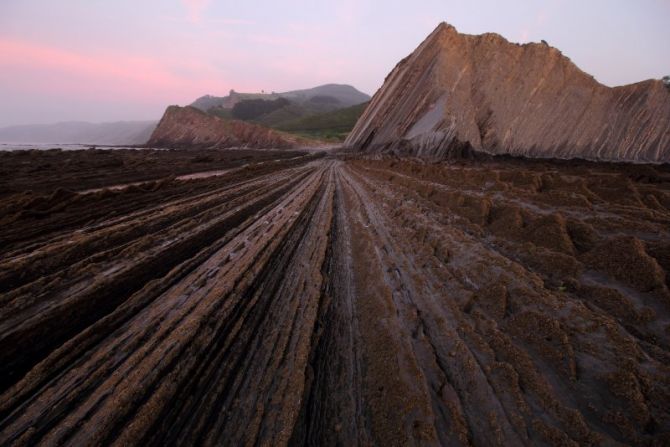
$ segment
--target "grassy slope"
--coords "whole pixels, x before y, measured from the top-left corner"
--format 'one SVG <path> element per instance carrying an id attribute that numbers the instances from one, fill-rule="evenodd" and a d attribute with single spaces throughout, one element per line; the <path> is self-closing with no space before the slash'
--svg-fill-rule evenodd
<path id="1" fill-rule="evenodd" d="M 234 119 L 232 115 L 231 109 L 213 108 L 207 112 L 211 115 L 217 116 L 221 118 L 228 119 Z"/>
<path id="2" fill-rule="evenodd" d="M 343 140 L 352 129 L 363 112 L 368 103 L 364 103 L 355 106 L 315 115 L 308 116 L 277 124 L 275 128 L 288 132 L 303 135 L 315 138 L 333 140 Z"/>
<path id="3" fill-rule="evenodd" d="M 293 103 L 287 106 L 255 119 L 257 123 L 271 127 L 277 127 L 286 122 L 289 122 L 304 116 L 310 114 L 309 109 L 300 104 Z"/>
<path id="4" fill-rule="evenodd" d="M 329 141 L 343 141 L 354 126 L 366 107 L 368 103 L 357 105 L 332 111 L 324 112 L 320 111 L 318 105 L 291 104 L 273 112 L 262 116 L 250 122 L 307 138 Z M 210 109 L 209 113 L 225 119 L 233 119 L 230 109 Z"/>

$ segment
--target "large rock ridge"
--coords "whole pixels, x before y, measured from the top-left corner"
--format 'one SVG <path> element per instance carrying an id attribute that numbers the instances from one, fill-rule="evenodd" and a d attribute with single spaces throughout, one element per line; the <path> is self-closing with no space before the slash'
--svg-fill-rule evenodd
<path id="1" fill-rule="evenodd" d="M 496 34 L 470 35 L 458 33 L 453 26 L 442 23 L 416 50 L 393 69 L 345 142 L 351 148 L 369 151 L 379 150 L 438 159 L 472 149 L 495 154 L 503 153 L 533 157 L 577 158 L 618 161 L 670 162 L 670 92 L 661 80 L 649 80 L 625 86 L 609 88 L 581 70 L 558 50 L 544 43 L 513 44 Z"/>
<path id="2" fill-rule="evenodd" d="M 169 106 L 152 135 L 147 145 L 151 147 L 182 148 L 186 147 L 209 148 L 228 148 L 239 147 L 264 149 L 269 148 L 277 148 L 281 149 L 305 146 L 314 143 L 307 140 L 257 125 L 241 121 L 227 120 L 207 114 L 193 107 Z"/>

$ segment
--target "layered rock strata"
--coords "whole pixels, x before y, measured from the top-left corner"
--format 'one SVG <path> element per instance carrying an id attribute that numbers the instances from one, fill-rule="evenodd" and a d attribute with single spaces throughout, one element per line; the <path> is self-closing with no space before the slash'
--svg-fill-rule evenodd
<path id="1" fill-rule="evenodd" d="M 226 148 L 239 147 L 263 149 L 268 148 L 294 148 L 304 146 L 314 145 L 314 142 L 295 136 L 250 123 L 233 120 L 228 120 L 207 114 L 193 107 L 169 106 L 147 144 L 150 147 L 183 148 L 187 147 L 210 148 Z"/>
<path id="2" fill-rule="evenodd" d="M 176 179 L 93 193 L 30 197 L 18 192 L 0 199 L 0 340 L 0 445 L 215 445 L 473 446 L 670 445 L 670 169 L 663 167 L 507 160 L 437 164 L 391 159 L 341 161 L 310 156 L 271 161 L 259 160 L 219 176 L 184 181 Z"/>
<path id="3" fill-rule="evenodd" d="M 650 80 L 626 86 L 611 88 L 603 85 L 581 70 L 558 50 L 544 43 L 513 44 L 496 34 L 470 35 L 458 33 L 454 27 L 443 23 L 409 56 L 400 62 L 389 75 L 346 141 L 347 146 L 366 151 L 379 150 L 432 158 L 443 158 L 469 150 L 534 157 L 579 158 L 600 160 L 662 162 L 670 161 L 670 92 L 660 80 Z"/>

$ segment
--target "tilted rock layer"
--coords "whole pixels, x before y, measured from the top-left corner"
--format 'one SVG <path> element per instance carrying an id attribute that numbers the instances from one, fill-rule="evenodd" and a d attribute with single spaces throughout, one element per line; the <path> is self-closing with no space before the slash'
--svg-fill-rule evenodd
<path id="1" fill-rule="evenodd" d="M 218 148 L 244 147 L 253 148 L 293 148 L 308 145 L 313 142 L 291 135 L 279 132 L 257 125 L 240 121 L 227 120 L 207 114 L 193 107 L 169 106 L 147 144 L 151 147 L 185 147 Z"/>
<path id="2" fill-rule="evenodd" d="M 313 154 L 297 158 L 286 151 L 266 151 L 237 166 L 238 151 L 174 151 L 147 152 L 154 164 L 141 184 L 83 194 L 63 189 L 77 176 L 88 189 L 93 167 L 110 157 L 100 151 L 55 157 L 48 154 L 0 154 L 0 171 L 8 170 L 14 190 L 0 194 L 0 446 L 426 446 L 552 446 L 670 446 L 670 167 L 503 159 L 433 163 L 387 157 L 335 159 Z M 191 154 L 228 171 L 216 176 L 154 180 L 159 172 L 198 167 Z M 139 155 L 106 150 L 135 170 Z M 114 185 L 115 178 L 100 168 L 102 185 Z M 24 169 L 27 158 L 33 166 L 50 166 L 38 171 Z"/>
<path id="3" fill-rule="evenodd" d="M 659 162 L 670 162 L 670 92 L 661 81 L 651 80 L 615 88 L 604 86 L 582 71 L 558 50 L 544 43 L 512 44 L 497 34 L 467 35 L 458 33 L 454 27 L 443 23 L 413 53 L 394 68 L 346 141 L 346 146 L 364 150 L 383 150 L 432 158 L 444 158 L 465 148 L 499 154 L 505 153 L 523 156 Z"/>

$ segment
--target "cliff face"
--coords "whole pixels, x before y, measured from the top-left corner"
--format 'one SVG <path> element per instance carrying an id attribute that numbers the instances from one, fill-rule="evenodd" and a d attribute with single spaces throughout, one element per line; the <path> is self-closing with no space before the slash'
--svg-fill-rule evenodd
<path id="1" fill-rule="evenodd" d="M 225 120 L 218 117 L 209 115 L 193 107 L 169 106 L 147 144 L 152 147 L 169 147 L 229 148 L 234 147 L 259 148 L 292 148 L 309 145 L 310 141 L 253 124 L 239 121 Z"/>
<path id="2" fill-rule="evenodd" d="M 512 44 L 497 34 L 467 35 L 458 33 L 454 27 L 443 23 L 409 56 L 399 63 L 388 76 L 346 141 L 345 145 L 361 150 L 383 150 L 432 158 L 445 158 L 457 151 L 470 148 L 491 153 L 506 153 L 524 156 L 658 162 L 670 161 L 670 92 L 661 81 L 652 80 L 615 88 L 604 86 L 582 71 L 558 50 L 545 44 Z"/>

